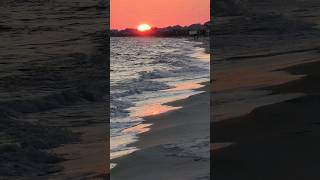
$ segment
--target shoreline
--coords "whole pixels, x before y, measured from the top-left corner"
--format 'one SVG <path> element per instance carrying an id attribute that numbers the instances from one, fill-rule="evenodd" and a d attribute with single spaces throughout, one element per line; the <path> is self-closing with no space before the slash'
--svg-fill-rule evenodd
<path id="1" fill-rule="evenodd" d="M 176 178 L 183 180 L 191 178 L 198 178 L 200 177 L 209 179 L 210 170 L 209 169 L 210 160 L 209 153 L 209 126 L 210 122 L 209 115 L 209 88 L 208 85 L 199 89 L 204 92 L 191 96 L 187 98 L 167 103 L 167 105 L 175 107 L 183 107 L 180 109 L 174 110 L 161 114 L 153 116 L 145 117 L 145 123 L 152 124 L 149 131 L 138 135 L 140 140 L 132 144 L 133 145 L 139 148 L 139 150 L 126 156 L 115 159 L 118 165 L 112 169 L 111 176 L 112 180 L 118 180 L 130 178 L 133 179 L 151 179 L 159 180 L 172 177 L 173 169 L 168 164 L 175 164 L 176 169 L 175 174 L 179 174 Z M 203 149 L 201 153 L 197 154 L 198 149 L 192 149 L 193 145 Z M 197 116 L 201 122 L 194 122 Z M 186 173 L 192 170 L 194 172 L 190 174 Z M 160 168 L 162 172 L 158 172 Z M 182 138 L 181 134 L 185 135 Z M 208 176 L 205 176 L 206 172 Z"/>
<path id="2" fill-rule="evenodd" d="M 137 135 L 139 140 L 129 145 L 138 147 L 138 150 L 128 155 L 114 159 L 117 165 L 111 170 L 111 180 L 129 179 L 152 179 L 159 180 L 172 178 L 173 169 L 169 167 L 176 166 L 175 174 L 180 174 L 181 180 L 185 180 L 189 178 L 198 178 L 209 179 L 210 170 L 209 135 L 210 128 L 209 109 L 210 102 L 208 82 L 200 83 L 203 87 L 192 90 L 196 92 L 202 91 L 186 98 L 179 99 L 162 105 L 173 107 L 173 110 L 161 114 L 143 117 L 144 121 L 141 125 L 145 124 L 150 130 Z M 198 108 L 202 112 L 196 112 Z M 195 127 L 192 130 L 187 127 Z M 200 153 L 196 153 L 200 149 L 202 149 Z M 198 168 L 198 172 L 193 170 Z M 195 172 L 188 174 L 192 170 Z M 194 121 L 198 118 L 199 122 Z M 184 138 L 181 137 L 183 133 Z M 199 148 L 197 151 L 195 147 Z"/>
<path id="3" fill-rule="evenodd" d="M 146 79 L 146 82 L 151 81 L 163 83 L 163 88 L 153 95 L 153 91 L 159 89 L 156 85 L 154 90 L 150 91 L 148 88 L 144 88 L 145 84 L 140 83 L 142 87 L 137 89 L 148 89 L 144 92 L 139 94 L 133 104 L 128 106 L 123 112 L 127 111 L 129 116 L 124 117 L 124 122 L 132 120 L 132 125 L 127 124 L 125 129 L 118 128 L 121 131 L 117 131 L 117 128 L 122 126 L 114 124 L 114 128 L 112 131 L 115 136 L 111 136 L 111 164 L 112 168 L 116 165 L 112 160 L 119 157 L 128 155 L 137 150 L 137 148 L 131 145 L 138 140 L 137 134 L 143 133 L 144 131 L 148 131 L 149 127 L 143 124 L 144 118 L 145 116 L 154 115 L 180 108 L 181 107 L 174 107 L 166 105 L 166 103 L 181 99 L 188 98 L 186 97 L 199 93 L 193 90 L 202 86 L 198 84 L 209 80 L 207 71 L 209 70 L 208 59 L 209 59 L 203 48 L 199 47 L 200 42 L 196 42 L 186 38 L 180 39 L 169 38 L 172 40 L 163 40 L 170 43 L 170 44 L 166 49 L 171 48 L 171 44 L 178 43 L 178 46 L 171 49 L 177 49 L 182 45 L 189 44 L 177 54 L 181 54 L 181 58 L 173 61 L 169 60 L 168 62 L 168 66 L 174 66 L 169 70 L 161 70 L 162 66 L 153 72 L 149 70 L 147 73 L 143 72 L 141 79 Z M 166 56 L 164 59 L 160 60 L 160 64 L 166 61 Z M 173 58 L 178 57 L 175 53 L 172 53 Z M 147 99 L 142 98 L 146 93 Z M 186 67 L 186 72 L 182 67 Z M 199 68 L 199 72 L 195 71 Z M 117 122 L 116 118 L 113 122 Z M 159 59 L 164 58 L 160 56 Z M 123 100 L 129 102 L 130 100 Z M 153 66 L 153 61 L 151 66 Z"/>

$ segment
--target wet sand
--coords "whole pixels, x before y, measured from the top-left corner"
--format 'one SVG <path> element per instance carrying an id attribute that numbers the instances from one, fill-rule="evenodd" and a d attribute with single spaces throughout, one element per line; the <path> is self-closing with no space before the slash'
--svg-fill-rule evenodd
<path id="1" fill-rule="evenodd" d="M 111 180 L 121 180 L 128 179 L 137 180 L 152 179 L 156 180 L 171 179 L 179 180 L 198 179 L 205 179 L 209 180 L 210 167 L 209 144 L 209 99 L 208 86 L 200 89 L 206 92 L 188 97 L 190 98 L 168 103 L 168 105 L 176 107 L 182 106 L 182 108 L 158 115 L 146 117 L 146 122 L 151 124 L 151 130 L 140 135 L 139 141 L 133 144 L 133 145 L 141 149 L 129 155 L 115 160 L 118 164 L 111 172 Z"/>

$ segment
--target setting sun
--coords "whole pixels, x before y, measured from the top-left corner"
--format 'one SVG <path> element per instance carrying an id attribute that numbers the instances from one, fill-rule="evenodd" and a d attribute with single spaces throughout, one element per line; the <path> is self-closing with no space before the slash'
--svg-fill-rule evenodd
<path id="1" fill-rule="evenodd" d="M 143 24 L 139 25 L 137 29 L 142 32 L 147 31 L 151 29 L 151 26 L 147 24 Z"/>

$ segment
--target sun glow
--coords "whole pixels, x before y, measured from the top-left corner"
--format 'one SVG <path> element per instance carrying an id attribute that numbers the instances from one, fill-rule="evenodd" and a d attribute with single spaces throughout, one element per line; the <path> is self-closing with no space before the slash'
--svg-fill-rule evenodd
<path id="1" fill-rule="evenodd" d="M 147 24 L 143 24 L 139 25 L 137 29 L 142 32 L 147 31 L 151 29 L 151 26 Z"/>

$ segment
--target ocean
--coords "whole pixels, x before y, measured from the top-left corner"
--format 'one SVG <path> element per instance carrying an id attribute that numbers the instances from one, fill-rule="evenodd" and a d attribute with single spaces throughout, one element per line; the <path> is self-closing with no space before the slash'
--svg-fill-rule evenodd
<path id="1" fill-rule="evenodd" d="M 143 117 L 148 116 L 155 115 L 179 108 L 181 107 L 171 107 L 165 104 L 165 103 L 184 98 L 202 92 L 197 89 L 203 86 L 201 83 L 209 81 L 210 61 L 209 54 L 205 53 L 204 48 L 201 47 L 202 42 L 193 41 L 186 38 L 163 38 L 141 37 L 112 37 L 110 42 L 111 50 L 111 70 L 110 74 L 111 80 L 111 129 L 110 133 L 111 155 L 111 159 L 113 159 L 126 155 L 138 150 L 137 148 L 129 145 L 138 140 L 137 135 L 149 130 L 151 124 L 145 124 Z"/>

